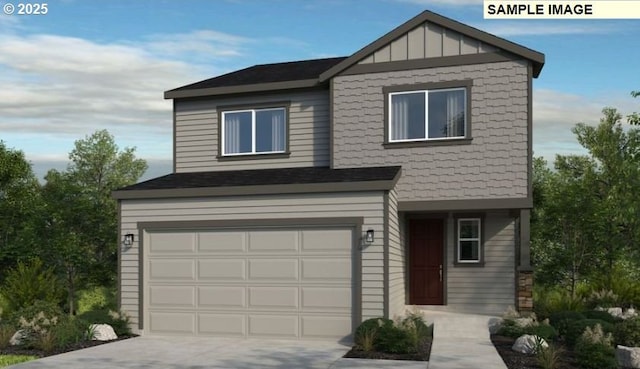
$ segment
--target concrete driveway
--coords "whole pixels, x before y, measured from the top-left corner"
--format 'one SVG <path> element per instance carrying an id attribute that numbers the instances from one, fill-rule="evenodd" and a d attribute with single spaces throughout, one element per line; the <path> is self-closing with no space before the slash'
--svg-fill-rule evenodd
<path id="1" fill-rule="evenodd" d="M 351 347 L 342 344 L 322 341 L 289 341 L 242 339 L 174 337 L 139 337 L 67 353 L 12 366 L 11 369 L 87 369 L 119 368 L 154 369 L 190 369 L 223 368 L 243 369 L 272 368 L 329 369 L 334 365 Z"/>

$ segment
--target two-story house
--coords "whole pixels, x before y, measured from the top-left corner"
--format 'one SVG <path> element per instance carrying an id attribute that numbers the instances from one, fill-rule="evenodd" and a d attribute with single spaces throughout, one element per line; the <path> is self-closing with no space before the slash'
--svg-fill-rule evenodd
<path id="1" fill-rule="evenodd" d="M 173 100 L 174 169 L 171 174 L 115 191 L 120 218 L 119 291 L 120 307 L 131 316 L 134 330 L 139 333 L 292 338 L 341 338 L 349 336 L 360 321 L 373 317 L 395 317 L 409 304 L 450 311 L 499 314 L 509 306 L 531 309 L 531 274 L 529 244 L 529 214 L 532 203 L 532 81 L 542 70 L 545 55 L 431 12 L 424 12 L 348 57 L 258 65 L 165 92 L 165 98 Z"/>

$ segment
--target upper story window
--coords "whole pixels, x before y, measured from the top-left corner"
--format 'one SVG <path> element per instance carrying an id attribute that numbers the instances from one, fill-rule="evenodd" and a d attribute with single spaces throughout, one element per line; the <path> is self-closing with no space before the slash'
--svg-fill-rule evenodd
<path id="1" fill-rule="evenodd" d="M 388 98 L 389 142 L 400 142 L 463 138 L 467 137 L 467 88 L 454 88 L 406 91 L 389 93 Z"/>
<path id="2" fill-rule="evenodd" d="M 222 123 L 222 137 L 221 141 L 222 147 L 221 151 L 223 156 L 278 153 L 284 153 L 286 149 L 286 122 L 287 113 L 285 108 L 266 108 L 262 109 L 250 109 L 223 111 L 221 115 Z"/>

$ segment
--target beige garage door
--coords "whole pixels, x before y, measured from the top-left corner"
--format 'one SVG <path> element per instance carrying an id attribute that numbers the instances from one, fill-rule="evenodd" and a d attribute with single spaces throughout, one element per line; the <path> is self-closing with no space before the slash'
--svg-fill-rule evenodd
<path id="1" fill-rule="evenodd" d="M 220 336 L 269 337 L 293 339 L 326 338 L 343 338 L 352 332 L 353 267 L 352 263 L 353 243 L 353 230 L 348 228 L 318 228 L 286 229 L 272 228 L 249 230 L 225 229 L 220 230 L 167 232 L 155 231 L 145 232 L 144 279 L 144 330 L 152 334 L 213 335 Z"/>

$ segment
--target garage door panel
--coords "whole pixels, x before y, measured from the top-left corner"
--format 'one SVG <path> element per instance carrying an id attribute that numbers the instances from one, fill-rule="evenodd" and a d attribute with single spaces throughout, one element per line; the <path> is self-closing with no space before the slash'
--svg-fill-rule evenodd
<path id="1" fill-rule="evenodd" d="M 351 259 L 338 258 L 302 258 L 302 280 L 319 280 L 342 281 L 346 282 L 351 281 L 352 271 Z"/>
<path id="2" fill-rule="evenodd" d="M 306 230 L 302 231 L 302 252 L 315 252 L 330 253 L 343 252 L 347 254 L 351 253 L 352 235 L 352 231 L 347 229 L 338 229 L 334 230 L 322 229 L 316 230 Z"/>
<path id="3" fill-rule="evenodd" d="M 343 316 L 324 316 L 320 315 L 316 316 L 307 316 L 302 316 L 302 338 L 325 338 L 346 337 L 351 334 L 351 318 Z"/>
<path id="4" fill-rule="evenodd" d="M 351 309 L 352 292 L 350 287 L 335 287 L 331 288 L 317 287 L 302 287 L 302 308 L 305 310 L 310 310 L 315 309 L 323 311 L 327 311 L 349 313 Z"/>
<path id="5" fill-rule="evenodd" d="M 198 276 L 199 280 L 222 281 L 244 281 L 246 278 L 246 261 L 243 259 L 206 259 L 204 260 L 198 260 Z"/>
<path id="6" fill-rule="evenodd" d="M 150 235 L 150 250 L 154 253 L 175 253 L 194 252 L 195 248 L 195 233 L 159 233 Z"/>
<path id="7" fill-rule="evenodd" d="M 217 232 L 202 232 L 198 234 L 198 251 L 206 253 L 224 253 L 243 252 L 245 249 L 246 232 L 239 232 L 219 231 Z"/>
<path id="8" fill-rule="evenodd" d="M 149 318 L 150 324 L 149 328 L 152 333 L 162 333 L 195 334 L 195 313 L 189 312 L 157 312 L 151 311 L 149 314 Z"/>
<path id="9" fill-rule="evenodd" d="M 195 280 L 195 261 L 192 259 L 156 259 L 150 261 L 150 274 L 151 280 L 186 281 L 191 281 Z"/>
<path id="10" fill-rule="evenodd" d="M 299 242 L 298 238 L 299 232 L 291 230 L 270 230 L 268 231 L 254 231 L 249 233 L 249 250 L 253 252 L 296 252 L 299 246 Z"/>
<path id="11" fill-rule="evenodd" d="M 297 287 L 249 287 L 249 308 L 264 309 L 273 309 L 273 308 L 294 310 L 294 311 L 298 309 L 298 302 L 299 288 Z"/>
<path id="12" fill-rule="evenodd" d="M 198 306 L 205 308 L 217 308 L 221 309 L 238 308 L 246 308 L 245 290 L 245 286 L 229 287 L 215 287 L 198 287 Z"/>
<path id="13" fill-rule="evenodd" d="M 280 258 L 278 259 L 255 259 L 249 260 L 249 279 L 254 280 L 262 281 L 269 280 L 296 281 L 298 280 L 298 259 L 288 259 Z"/>
<path id="14" fill-rule="evenodd" d="M 263 336 L 289 338 L 296 338 L 298 335 L 298 315 L 255 315 L 249 315 L 249 335 L 258 336 Z"/>
<path id="15" fill-rule="evenodd" d="M 246 331 L 246 316 L 239 314 L 222 314 L 200 313 L 199 316 L 198 332 L 204 334 L 228 336 L 244 336 Z"/>
<path id="16" fill-rule="evenodd" d="M 195 288 L 191 286 L 152 286 L 149 288 L 150 294 L 150 303 L 155 306 L 178 307 L 195 307 Z"/>

